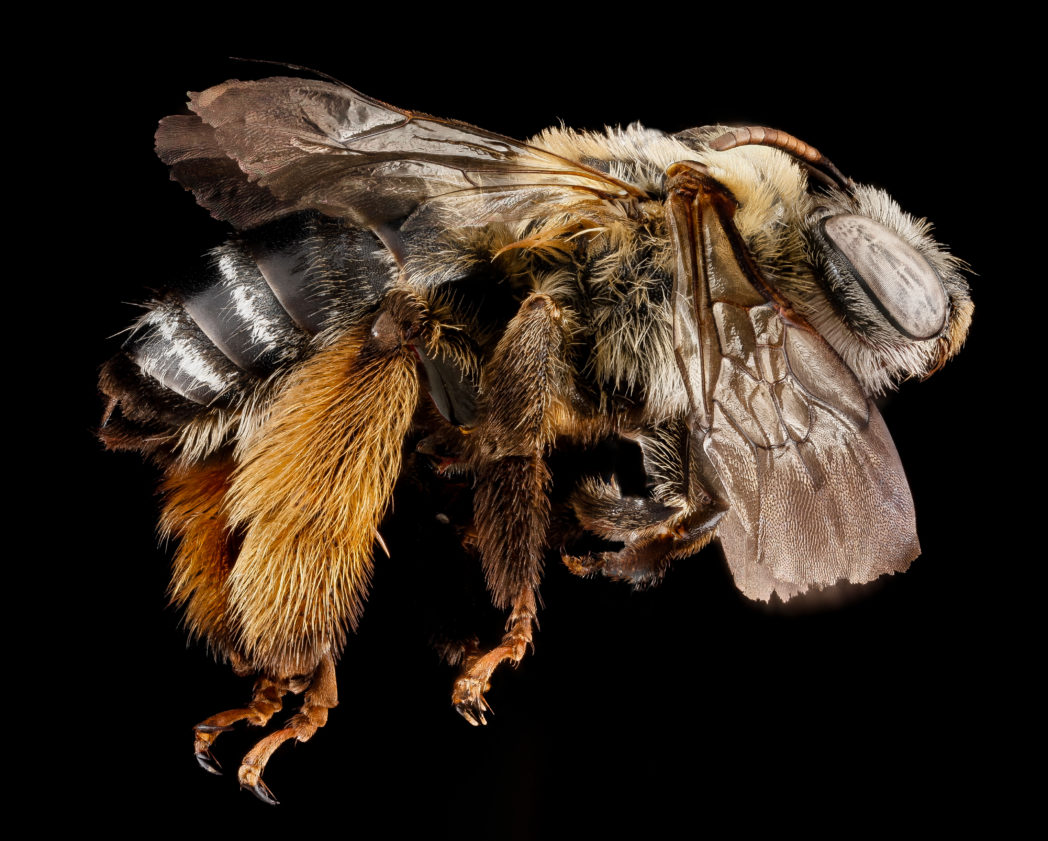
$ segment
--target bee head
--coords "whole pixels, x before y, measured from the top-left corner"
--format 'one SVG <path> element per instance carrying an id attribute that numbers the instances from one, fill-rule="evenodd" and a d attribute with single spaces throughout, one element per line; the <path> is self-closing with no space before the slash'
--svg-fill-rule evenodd
<path id="1" fill-rule="evenodd" d="M 830 306 L 813 318 L 813 325 L 830 341 L 872 394 L 881 392 L 903 378 L 928 376 L 959 350 L 967 334 L 973 308 L 962 272 L 964 264 L 946 251 L 932 236 L 930 223 L 907 214 L 883 189 L 851 184 L 847 190 L 834 189 L 819 195 L 804 225 L 809 264 Z"/>
<path id="2" fill-rule="evenodd" d="M 817 149 L 781 131 L 751 126 L 701 138 L 713 153 L 747 154 L 745 147 L 770 147 L 800 166 L 789 166 L 797 181 L 775 189 L 776 198 L 757 200 L 759 207 L 785 206 L 801 210 L 790 217 L 755 214 L 757 231 L 774 230 L 778 245 L 762 256 L 758 247 L 755 254 L 775 284 L 842 357 L 870 394 L 882 393 L 904 378 L 929 376 L 962 347 L 974 310 L 963 271 L 966 267 L 931 237 L 931 225 L 904 212 L 884 190 L 857 184 L 845 176 Z M 783 168 L 761 161 L 755 180 L 765 191 L 773 171 L 781 183 Z M 760 237 L 751 232 L 749 240 L 759 246 Z M 742 171 L 738 164 L 727 169 Z"/>

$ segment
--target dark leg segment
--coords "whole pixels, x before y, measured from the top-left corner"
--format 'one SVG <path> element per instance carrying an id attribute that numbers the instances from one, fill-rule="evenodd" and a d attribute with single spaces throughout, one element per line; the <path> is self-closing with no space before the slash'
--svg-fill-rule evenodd
<path id="1" fill-rule="evenodd" d="M 583 556 L 563 556 L 562 560 L 572 573 L 584 577 L 600 572 L 607 577 L 628 582 L 636 588 L 642 588 L 659 582 L 673 560 L 686 557 L 696 553 L 713 538 L 715 522 L 722 516 L 719 511 L 711 524 L 704 523 L 690 532 L 686 527 L 648 538 L 640 538 L 629 542 L 620 550 L 613 552 L 605 552 Z"/>
<path id="2" fill-rule="evenodd" d="M 547 493 L 549 474 L 542 458 L 536 456 L 531 458 L 511 457 L 497 462 L 482 474 L 474 504 L 478 541 L 489 586 L 497 605 L 512 607 L 501 644 L 486 653 L 477 652 L 466 660 L 453 690 L 453 703 L 462 716 L 473 725 L 486 723 L 485 712 L 491 711 L 483 697 L 494 669 L 503 662 L 519 663 L 532 643 L 533 625 L 537 612 L 536 591 L 540 580 L 549 512 Z M 506 605 L 508 595 L 513 599 Z"/>
<path id="3" fill-rule="evenodd" d="M 453 691 L 453 703 L 466 720 L 475 725 L 485 723 L 485 712 L 491 712 L 483 696 L 495 667 L 504 662 L 519 663 L 532 642 L 533 626 L 537 610 L 537 595 L 549 521 L 549 473 L 543 457 L 554 436 L 557 401 L 570 374 L 565 359 L 567 336 L 560 310 L 548 296 L 535 293 L 525 300 L 508 327 L 484 373 L 482 421 L 472 437 L 477 467 L 477 490 L 474 501 L 474 527 L 489 589 L 495 605 L 512 609 L 501 643 L 489 652 L 468 656 Z"/>
<path id="4" fill-rule="evenodd" d="M 621 550 L 584 556 L 563 556 L 563 562 L 575 575 L 586 576 L 599 572 L 608 577 L 629 582 L 636 588 L 657 583 L 673 561 L 696 553 L 710 541 L 726 508 L 707 487 L 720 488 L 704 454 L 685 426 L 671 425 L 640 436 L 645 468 L 651 486 L 656 488 L 660 496 L 673 502 L 669 505 L 652 497 L 622 496 L 615 485 L 593 480 L 582 484 L 573 499 L 572 505 L 581 525 L 593 534 L 625 544 Z"/>

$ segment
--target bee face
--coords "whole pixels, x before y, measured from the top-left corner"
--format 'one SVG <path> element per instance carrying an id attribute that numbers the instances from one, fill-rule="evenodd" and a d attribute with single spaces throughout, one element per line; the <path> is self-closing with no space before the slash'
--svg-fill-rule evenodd
<path id="1" fill-rule="evenodd" d="M 959 350 L 969 326 L 973 309 L 963 271 L 965 265 L 947 252 L 932 236 L 930 223 L 905 213 L 883 190 L 857 185 L 848 193 L 835 191 L 822 196 L 804 224 L 808 259 L 825 299 L 813 298 L 808 307 L 822 307 L 812 313 L 813 322 L 854 370 L 870 394 L 880 394 L 903 378 L 926 376 Z"/>

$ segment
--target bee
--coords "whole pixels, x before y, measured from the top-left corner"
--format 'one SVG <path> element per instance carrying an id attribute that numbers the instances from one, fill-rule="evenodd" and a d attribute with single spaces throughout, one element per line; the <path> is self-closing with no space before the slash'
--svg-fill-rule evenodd
<path id="1" fill-rule="evenodd" d="M 334 664 L 361 615 L 394 490 L 411 483 L 457 499 L 437 521 L 483 569 L 491 601 L 508 616 L 502 641 L 486 650 L 472 638 L 445 642 L 442 653 L 460 669 L 451 697 L 456 709 L 470 724 L 486 723 L 486 692 L 499 665 L 520 663 L 534 639 L 543 565 L 554 552 L 575 575 L 602 575 L 641 587 L 658 582 L 671 564 L 718 540 L 739 590 L 754 600 L 787 599 L 841 582 L 863 583 L 907 568 L 919 552 L 912 501 L 900 460 L 873 399 L 906 378 L 928 376 L 962 347 L 973 312 L 962 265 L 880 189 L 855 184 L 813 147 L 774 128 L 707 126 L 670 134 L 637 125 L 595 133 L 552 128 L 524 143 L 462 123 L 394 108 L 332 81 L 273 77 L 253 82 L 230 81 L 190 96 L 189 112 L 160 121 L 156 152 L 200 204 L 237 233 L 211 253 L 207 274 L 151 300 L 120 354 L 105 364 L 99 384 L 108 402 L 100 435 L 107 447 L 140 451 L 163 467 L 161 531 L 177 540 L 171 589 L 192 633 L 256 685 L 248 705 L 209 717 L 195 727 L 195 755 L 204 769 L 217 772 L 215 740 L 239 722 L 266 726 L 290 693 L 304 696 L 298 713 L 251 748 L 238 769 L 239 783 L 266 802 L 277 803 L 261 775 L 281 743 L 311 739 L 338 701 Z M 554 460 L 585 456 L 608 443 L 639 450 L 643 483 L 631 488 L 607 470 L 575 468 L 566 491 Z"/>

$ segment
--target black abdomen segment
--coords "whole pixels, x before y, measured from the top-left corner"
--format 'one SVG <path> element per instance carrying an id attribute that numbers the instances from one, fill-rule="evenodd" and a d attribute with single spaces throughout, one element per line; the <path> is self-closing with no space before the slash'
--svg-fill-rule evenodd
<path id="1" fill-rule="evenodd" d="M 211 264 L 204 276 L 164 295 L 139 322 L 124 351 L 143 373 L 190 401 L 203 406 L 228 405 L 259 380 L 307 355 L 311 338 L 334 325 L 352 326 L 376 307 L 391 278 L 384 247 L 371 232 L 315 215 L 300 215 L 248 233 L 211 251 Z"/>
<path id="2" fill-rule="evenodd" d="M 300 214 L 247 233 L 214 250 L 201 277 L 168 291 L 149 304 L 120 353 L 103 366 L 99 385 L 109 400 L 101 436 L 109 448 L 138 450 L 150 455 L 166 452 L 181 426 L 211 409 L 235 406 L 271 375 L 296 363 L 311 352 L 318 334 L 350 328 L 371 316 L 395 275 L 383 244 L 372 233 L 317 214 Z"/>
<path id="3" fill-rule="evenodd" d="M 300 214 L 244 234 L 213 250 L 203 276 L 169 291 L 149 305 L 120 354 L 103 368 L 100 387 L 111 399 L 103 436 L 109 446 L 153 452 L 184 424 L 211 409 L 234 408 L 269 377 L 307 357 L 328 332 L 339 333 L 370 321 L 401 270 L 390 249 L 404 262 L 414 250 L 424 252 L 434 247 L 427 234 L 403 235 L 392 227 L 385 229 L 381 240 L 373 233 L 318 214 Z M 475 422 L 477 383 L 457 353 L 417 347 L 430 393 L 439 412 L 453 425 L 469 427 Z M 483 271 L 462 280 L 479 288 L 470 291 L 471 311 L 482 305 L 490 279 Z M 460 346 L 458 354 L 474 352 Z"/>

